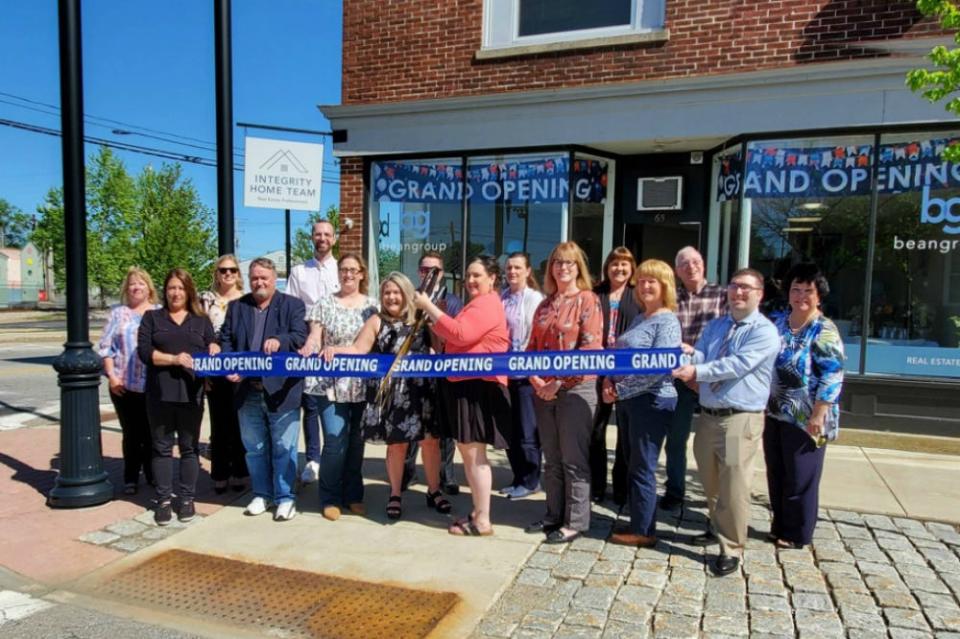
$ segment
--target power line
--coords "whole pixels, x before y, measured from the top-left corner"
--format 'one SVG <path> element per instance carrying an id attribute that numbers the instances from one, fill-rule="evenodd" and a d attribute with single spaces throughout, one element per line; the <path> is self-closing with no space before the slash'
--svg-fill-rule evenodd
<path id="1" fill-rule="evenodd" d="M 214 159 L 165 150 L 109 140 L 92 136 L 84 136 L 85 142 L 96 144 L 115 149 L 128 151 L 145 155 L 216 168 L 217 164 Z M 0 118 L 0 125 L 22 130 L 58 137 L 62 135 L 60 130 L 24 122 Z M 324 183 L 339 185 L 339 179 L 321 177 Z M 233 171 L 243 171 L 245 167 L 241 164 L 234 164 Z"/>

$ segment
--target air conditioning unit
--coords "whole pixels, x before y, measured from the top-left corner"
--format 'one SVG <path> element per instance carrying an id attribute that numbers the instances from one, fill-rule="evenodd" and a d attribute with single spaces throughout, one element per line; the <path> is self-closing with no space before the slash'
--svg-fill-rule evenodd
<path id="1" fill-rule="evenodd" d="M 683 180 L 682 176 L 670 176 L 668 177 L 638 178 L 638 190 L 637 211 L 645 211 L 682 210 L 682 194 Z"/>

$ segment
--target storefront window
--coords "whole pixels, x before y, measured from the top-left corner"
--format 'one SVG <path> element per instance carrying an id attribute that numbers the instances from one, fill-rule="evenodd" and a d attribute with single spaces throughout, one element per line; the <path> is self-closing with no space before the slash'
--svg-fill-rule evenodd
<path id="1" fill-rule="evenodd" d="M 563 237 L 569 199 L 569 155 L 565 153 L 555 154 L 472 157 L 468 159 L 468 258 L 484 253 L 502 258 L 513 252 L 522 251 L 528 254 L 539 281 L 542 281 L 545 263 L 551 250 Z"/>
<path id="2" fill-rule="evenodd" d="M 713 189 L 716 194 L 716 203 L 711 209 L 709 229 L 717 229 L 709 234 L 707 251 L 708 269 L 707 277 L 709 281 L 726 282 L 741 262 L 746 263 L 746 256 L 741 260 L 738 253 L 740 244 L 740 191 L 742 180 L 743 158 L 741 145 L 719 152 L 713 159 Z"/>
<path id="3" fill-rule="evenodd" d="M 915 375 L 931 377 L 960 377 L 960 196 L 960 166 L 944 161 L 941 156 L 947 146 L 960 142 L 960 132 L 916 133 L 883 135 L 879 154 L 877 223 L 866 362 L 866 373 Z"/>
<path id="4" fill-rule="evenodd" d="M 822 303 L 824 313 L 835 322 L 845 342 L 847 357 L 846 370 L 858 372 L 869 227 L 871 195 L 872 136 L 755 141 L 747 144 L 742 185 L 743 194 L 740 223 L 744 230 L 749 227 L 749 245 L 739 247 L 740 261 L 764 273 L 769 280 L 765 295 L 764 310 L 770 313 L 787 310 L 788 306 L 778 287 L 790 285 L 780 280 L 794 263 L 807 261 L 816 262 L 830 283 L 831 293 Z"/>
<path id="5" fill-rule="evenodd" d="M 612 223 L 612 215 L 613 211 L 608 193 L 611 161 L 578 153 L 575 154 L 572 168 L 571 187 L 573 191 L 573 211 L 569 237 L 578 243 L 586 253 L 591 273 L 596 280 L 602 279 L 602 264 L 606 254 L 613 247 L 605 245 L 605 239 L 613 234 L 605 232 L 605 227 Z"/>
<path id="6" fill-rule="evenodd" d="M 441 158 L 439 159 L 378 161 L 371 164 L 371 203 L 370 210 L 371 232 L 371 261 L 381 276 L 391 271 L 399 271 L 409 276 L 414 283 L 418 282 L 417 268 L 421 255 L 429 249 L 443 254 L 448 287 L 452 287 L 460 277 L 461 260 L 463 179 L 461 158 Z"/>

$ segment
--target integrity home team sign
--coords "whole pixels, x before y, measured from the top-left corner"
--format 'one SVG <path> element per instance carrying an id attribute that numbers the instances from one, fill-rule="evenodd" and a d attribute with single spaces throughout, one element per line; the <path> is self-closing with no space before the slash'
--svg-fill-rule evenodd
<path id="1" fill-rule="evenodd" d="M 320 209 L 323 146 L 319 144 L 247 137 L 245 143 L 244 205 L 250 207 L 315 211 Z"/>

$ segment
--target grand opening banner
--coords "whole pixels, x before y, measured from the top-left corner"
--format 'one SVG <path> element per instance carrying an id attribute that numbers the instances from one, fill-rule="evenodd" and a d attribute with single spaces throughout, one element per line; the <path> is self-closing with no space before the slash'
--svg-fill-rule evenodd
<path id="1" fill-rule="evenodd" d="M 665 374 L 685 363 L 680 349 L 619 349 L 603 351 L 569 351 L 515 352 L 488 354 L 428 355 L 410 355 L 403 358 L 393 375 L 400 377 L 487 377 L 501 375 L 514 377 L 536 375 L 547 376 Z M 394 364 L 395 356 L 382 354 L 356 355 L 338 355 L 329 362 L 318 356 L 303 357 L 295 353 L 267 354 L 252 352 L 222 354 L 215 356 L 202 355 L 194 356 L 194 371 L 199 377 L 238 374 L 243 376 L 328 377 L 376 378 L 385 376 Z"/>
<path id="2" fill-rule="evenodd" d="M 873 144 L 823 147 L 793 147 L 762 143 L 749 143 L 745 160 L 739 152 L 725 157 L 719 162 L 717 178 L 717 201 L 724 201 L 739 198 L 742 189 L 745 198 L 832 197 L 870 194 L 873 159 Z M 879 192 L 896 193 L 921 190 L 925 187 L 939 189 L 960 187 L 960 167 L 942 159 L 943 151 L 950 146 L 960 143 L 960 139 L 943 138 L 881 145 L 876 169 Z"/>
<path id="3" fill-rule="evenodd" d="M 473 203 L 494 203 L 502 201 L 541 203 L 569 201 L 571 187 L 576 201 L 602 202 L 606 199 L 607 163 L 589 159 L 576 159 L 571 166 L 568 156 L 558 155 L 542 158 L 501 162 L 486 162 L 472 161 L 468 163 L 465 180 L 462 166 L 444 163 L 405 161 L 378 161 L 373 164 L 373 183 L 374 199 L 379 202 L 449 203 L 462 201 L 466 187 L 466 198 Z"/>

